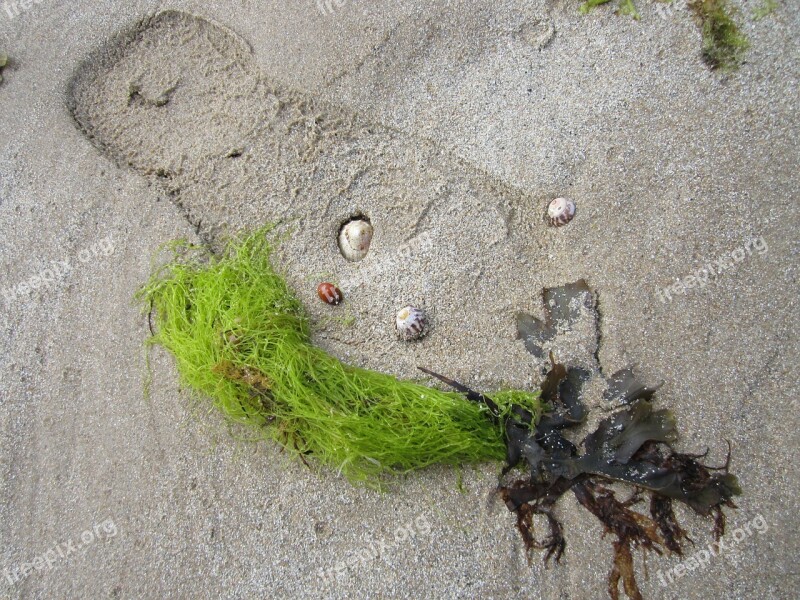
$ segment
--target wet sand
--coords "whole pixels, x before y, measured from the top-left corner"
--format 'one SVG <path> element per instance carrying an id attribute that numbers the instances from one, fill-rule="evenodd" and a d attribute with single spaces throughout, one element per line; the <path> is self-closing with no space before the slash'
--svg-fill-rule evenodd
<path id="1" fill-rule="evenodd" d="M 3 311 L 1 567 L 0 591 L 10 597 L 396 597 L 603 598 L 613 553 L 597 521 L 568 496 L 557 506 L 568 544 L 561 566 L 545 569 L 536 553 L 528 565 L 512 516 L 492 495 L 499 464 L 458 472 L 438 467 L 404 478 L 387 495 L 355 488 L 332 473 L 316 475 L 267 444 L 246 444 L 200 399 L 179 388 L 171 356 L 155 351 L 151 398 L 142 394 L 147 376 L 142 347 L 148 324 L 131 297 L 147 277 L 158 245 L 180 236 L 217 245 L 227 234 L 282 218 L 293 230 L 280 252 L 281 268 L 313 316 L 315 342 L 349 363 L 417 379 L 420 364 L 486 391 L 508 386 L 536 389 L 544 365 L 517 339 L 516 314 L 544 315 L 540 290 L 585 278 L 596 294 L 600 318 L 599 349 L 580 327 L 557 343 L 572 361 L 596 353 L 605 374 L 635 363 L 646 382 L 665 381 L 656 399 L 677 414 L 680 451 L 709 451 L 709 463 L 723 463 L 729 439 L 744 494 L 728 517 L 731 531 L 762 516 L 765 523 L 700 568 L 661 583 L 681 559 L 651 556 L 635 565 L 645 598 L 791 597 L 796 582 L 797 479 L 790 458 L 797 446 L 794 371 L 797 365 L 797 57 L 790 50 L 798 32 L 798 8 L 784 4 L 763 21 L 745 20 L 752 47 L 746 64 L 733 76 L 710 72 L 699 59 L 700 35 L 684 8 L 666 12 L 646 3 L 637 23 L 602 9 L 582 18 L 571 3 L 351 3 L 323 11 L 313 2 L 267 8 L 223 3 L 114 3 L 101 14 L 90 2 L 36 4 L 9 19 L 0 11 L 0 48 L 13 58 L 0 85 L 0 204 Z M 339 225 L 355 213 L 368 215 L 377 232 L 366 260 L 344 262 L 335 244 Z M 392 333 L 394 311 L 408 302 L 426 307 L 434 325 L 420 343 L 402 344 Z M 542 219 L 548 200 L 561 194 L 576 200 L 577 216 L 566 227 L 550 228 Z M 315 298 L 315 285 L 322 275 L 340 285 L 347 299 L 340 316 Z M 678 515 L 701 550 L 712 541 L 711 523 L 679 508 Z M 40 556 L 57 557 L 52 564 L 17 578 L 20 567 Z M 169 13 L 140 24 L 165 7 L 194 14 Z"/>

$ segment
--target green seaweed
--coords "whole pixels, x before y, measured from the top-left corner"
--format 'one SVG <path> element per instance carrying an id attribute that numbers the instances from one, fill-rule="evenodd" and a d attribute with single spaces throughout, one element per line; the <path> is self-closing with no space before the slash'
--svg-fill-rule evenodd
<path id="1" fill-rule="evenodd" d="M 618 7 L 618 14 L 625 15 L 629 16 L 635 20 L 639 20 L 640 16 L 632 0 L 620 0 Z"/>
<path id="2" fill-rule="evenodd" d="M 735 10 L 729 7 L 728 0 L 690 0 L 689 4 L 699 23 L 702 34 L 702 59 L 712 69 L 728 72 L 735 70 L 744 62 L 744 56 L 749 46 L 749 41 L 734 19 Z M 616 13 L 639 20 L 640 16 L 633 0 L 618 0 Z M 764 5 L 754 12 L 754 18 L 760 19 L 772 13 L 777 6 L 776 0 L 764 0 Z M 608 3 L 612 0 L 587 0 L 578 7 L 581 14 L 587 14 L 594 8 Z"/>
<path id="3" fill-rule="evenodd" d="M 728 471 L 731 451 L 723 467 L 709 467 L 698 460 L 702 456 L 676 453 L 670 445 L 677 439 L 676 422 L 670 410 L 654 410 L 651 401 L 656 388 L 639 383 L 628 368 L 610 376 L 604 398 L 623 401 L 624 407 L 602 421 L 578 447 L 561 433 L 586 423 L 583 388 L 592 378 L 590 370 L 558 364 L 550 353 L 551 368 L 537 393 L 508 389 L 491 393 L 491 398 L 425 368 L 419 369 L 457 390 L 452 393 L 345 364 L 310 343 L 310 322 L 301 304 L 271 263 L 273 229 L 266 227 L 229 244 L 219 256 L 181 241 L 171 244 L 172 260 L 156 272 L 136 296 L 148 309 L 152 336 L 147 344 L 161 344 L 174 355 L 182 383 L 210 399 L 229 419 L 252 427 L 259 437 L 275 439 L 309 466 L 306 455 L 354 480 L 381 488 L 387 475 L 402 473 L 437 463 L 454 465 L 506 459 L 503 476 L 525 460 L 528 469 L 523 478 L 498 488 L 498 493 L 515 516 L 527 552 L 537 547 L 558 562 L 566 548 L 563 527 L 552 510 L 558 499 L 571 489 L 578 503 L 594 514 L 614 537 L 614 561 L 607 585 L 610 598 L 619 598 L 619 585 L 631 599 L 641 598 L 634 570 L 632 550 L 681 553 L 685 541 L 691 541 L 674 514 L 673 502 L 683 502 L 700 515 L 713 517 L 718 541 L 726 529 L 723 508 L 737 508 L 731 498 L 741 493 L 736 477 Z M 583 280 L 542 292 L 554 302 L 539 333 L 549 336 L 548 327 L 575 318 L 571 300 L 579 296 L 592 301 L 594 295 Z M 607 486 L 608 481 L 632 484 L 637 490 L 632 498 L 621 502 Z M 534 516 L 546 517 L 551 535 L 539 541 L 534 535 Z M 642 496 L 650 496 L 650 517 L 630 509 Z M 463 491 L 460 469 L 456 486 Z"/>
<path id="4" fill-rule="evenodd" d="M 587 0 L 582 4 L 580 6 L 578 11 L 582 14 L 588 14 L 592 9 L 596 7 L 607 3 L 612 0 Z"/>
<path id="5" fill-rule="evenodd" d="M 152 314 L 153 334 L 148 343 L 162 345 L 174 355 L 181 382 L 210 399 L 229 419 L 252 427 L 258 437 L 274 439 L 299 457 L 313 456 L 318 464 L 338 470 L 352 481 L 380 487 L 385 475 L 403 473 L 435 464 L 453 465 L 501 460 L 506 456 L 503 421 L 489 419 L 486 407 L 463 396 L 346 364 L 310 343 L 310 323 L 299 300 L 271 264 L 271 228 L 267 227 L 230 243 L 220 256 L 178 241 L 172 245 L 173 259 L 153 275 L 137 296 Z M 505 415 L 513 404 L 522 405 L 536 415 L 542 414 L 537 392 L 505 391 L 496 394 L 497 405 Z"/>
<path id="6" fill-rule="evenodd" d="M 3 68 L 8 65 L 8 55 L 4 52 L 0 51 L 0 83 L 2 83 L 3 79 L 2 72 Z"/>
<path id="7" fill-rule="evenodd" d="M 617 14 L 627 15 L 637 20 L 641 17 L 640 16 L 632 0 L 619 0 L 617 10 Z M 612 0 L 587 0 L 579 6 L 579 12 L 582 14 L 587 14 L 594 8 L 608 3 Z"/>
<path id="8" fill-rule="evenodd" d="M 764 0 L 763 4 L 755 9 L 752 14 L 752 16 L 755 21 L 759 21 L 765 18 L 773 13 L 777 10 L 778 6 L 777 0 Z"/>
<path id="9" fill-rule="evenodd" d="M 728 7 L 727 0 L 695 0 L 689 4 L 700 22 L 703 42 L 702 51 L 703 60 L 711 68 L 726 72 L 734 70 L 742 64 L 745 52 L 749 47 L 749 42 L 733 18 L 734 10 Z"/>

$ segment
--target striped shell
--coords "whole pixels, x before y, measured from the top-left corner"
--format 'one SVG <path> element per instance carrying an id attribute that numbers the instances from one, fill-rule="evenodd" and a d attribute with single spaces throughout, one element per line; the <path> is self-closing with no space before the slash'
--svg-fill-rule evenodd
<path id="1" fill-rule="evenodd" d="M 340 250 L 343 256 L 348 260 L 353 262 L 362 260 L 366 256 L 370 246 L 374 231 L 372 225 L 367 221 L 363 219 L 353 219 L 344 225 L 340 231 L 338 241 Z"/>
<path id="2" fill-rule="evenodd" d="M 561 197 L 553 200 L 548 204 L 547 215 L 550 225 L 557 227 L 567 224 L 574 216 L 576 208 L 574 203 L 570 199 Z"/>
<path id="3" fill-rule="evenodd" d="M 426 332 L 427 322 L 426 316 L 423 310 L 410 306 L 406 306 L 397 312 L 396 321 L 396 329 L 398 337 L 402 340 L 407 341 L 418 339 L 424 336 Z"/>
<path id="4" fill-rule="evenodd" d="M 342 292 L 337 287 L 330 283 L 325 282 L 318 284 L 317 291 L 319 298 L 328 304 L 333 305 L 338 305 L 343 299 Z"/>

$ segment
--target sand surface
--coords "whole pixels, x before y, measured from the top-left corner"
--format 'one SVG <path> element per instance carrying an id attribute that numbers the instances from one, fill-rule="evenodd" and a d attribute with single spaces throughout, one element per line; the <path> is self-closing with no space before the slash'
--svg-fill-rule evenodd
<path id="1" fill-rule="evenodd" d="M 797 436 L 798 292 L 798 6 L 785 1 L 765 20 L 751 19 L 756 3 L 740 3 L 752 47 L 746 64 L 732 76 L 712 72 L 699 60 L 700 34 L 681 2 L 671 9 L 640 0 L 638 23 L 603 9 L 583 18 L 572 2 L 471 1 L 467 2 L 334 2 L 323 12 L 315 2 L 153 2 L 63 3 L 45 0 L 11 17 L 0 10 L 0 49 L 13 57 L 0 86 L 0 264 L 1 318 L 0 448 L 0 598 L 114 597 L 604 598 L 612 550 L 598 522 L 567 495 L 557 507 L 569 544 L 561 565 L 545 569 L 536 553 L 528 563 L 511 514 L 492 496 L 499 464 L 462 470 L 435 468 L 401 479 L 388 495 L 353 487 L 334 473 L 314 474 L 270 445 L 247 443 L 204 403 L 180 389 L 171 357 L 158 350 L 152 356 L 153 394 L 144 399 L 146 322 L 131 297 L 146 279 L 159 244 L 181 236 L 218 247 L 229 234 L 280 219 L 291 234 L 279 251 L 280 266 L 313 318 L 315 342 L 349 363 L 417 379 L 420 364 L 486 391 L 508 386 L 536 389 L 544 366 L 517 337 L 516 314 L 543 315 L 541 290 L 584 278 L 596 293 L 600 338 L 585 318 L 555 341 L 561 359 L 580 365 L 596 355 L 605 374 L 636 363 L 645 382 L 665 382 L 656 399 L 677 413 L 681 451 L 709 451 L 709 463 L 723 463 L 728 439 L 744 494 L 728 517 L 731 531 L 762 516 L 769 529 L 750 534 L 704 566 L 664 586 L 657 576 L 681 563 L 677 557 L 637 557 L 637 574 L 645 598 L 792 598 L 797 584 Z M 368 216 L 377 231 L 367 259 L 357 263 L 343 261 L 335 241 L 340 224 L 356 214 Z M 400 343 L 393 334 L 393 313 L 408 302 L 426 307 L 434 327 L 419 343 Z M 547 227 L 542 217 L 548 200 L 563 194 L 576 200 L 577 217 L 564 228 Z M 712 541 L 709 522 L 680 507 L 678 515 L 700 550 Z M 315 297 L 320 279 L 336 281 L 348 300 L 334 311 Z M 723 270 L 684 292 L 662 291 L 709 266 Z M 15 581 L 15 568 L 46 555 L 52 563 Z M 588 402 L 600 410 L 602 389 L 595 385 Z M 375 547 L 380 556 L 360 562 L 359 555 Z M 332 582 L 320 576 L 344 564 Z"/>

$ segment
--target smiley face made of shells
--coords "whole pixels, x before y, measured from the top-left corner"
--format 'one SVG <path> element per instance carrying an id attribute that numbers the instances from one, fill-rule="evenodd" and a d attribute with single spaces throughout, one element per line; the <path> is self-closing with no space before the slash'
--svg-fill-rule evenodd
<path id="1" fill-rule="evenodd" d="M 374 228 L 367 218 L 358 215 L 343 224 L 339 231 L 337 240 L 340 252 L 345 259 L 351 262 L 361 261 L 367 256 L 374 233 Z M 408 304 L 398 311 L 395 318 L 395 329 L 399 340 L 411 341 L 423 338 L 428 330 L 428 319 L 424 310 Z M 547 207 L 546 220 L 552 227 L 560 227 L 570 222 L 575 215 L 576 209 L 574 202 L 566 197 L 559 197 L 552 200 Z M 330 282 L 323 282 L 318 285 L 317 293 L 321 300 L 331 305 L 339 305 L 343 300 L 343 295 L 340 289 Z"/>

